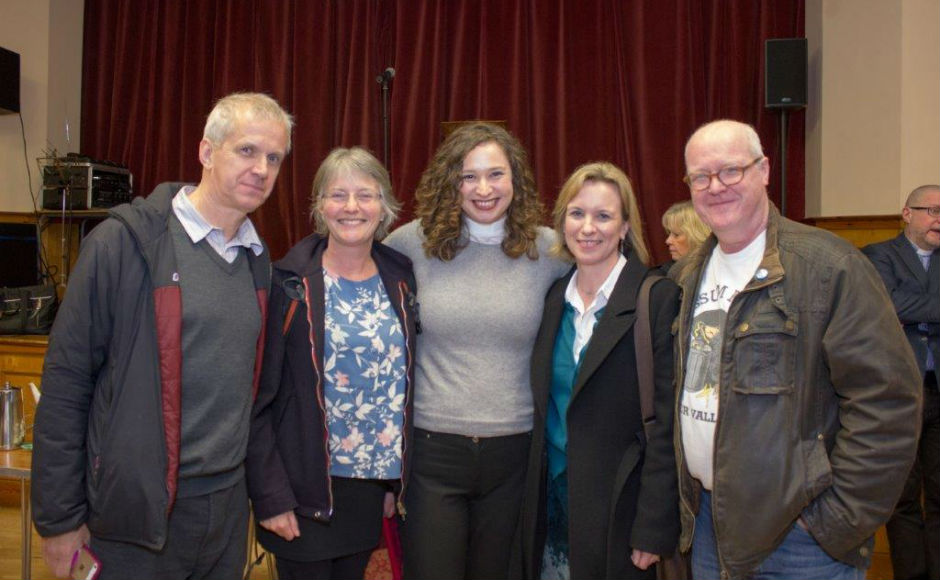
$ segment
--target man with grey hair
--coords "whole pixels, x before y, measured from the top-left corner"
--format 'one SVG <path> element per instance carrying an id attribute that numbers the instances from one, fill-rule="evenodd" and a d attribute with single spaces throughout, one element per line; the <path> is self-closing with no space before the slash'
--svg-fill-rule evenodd
<path id="1" fill-rule="evenodd" d="M 769 161 L 752 126 L 723 119 L 700 127 L 685 146 L 686 181 L 697 213 L 713 232 L 708 241 L 670 271 L 683 289 L 676 344 L 677 383 L 683 386 L 677 397 L 677 457 L 680 469 L 681 548 L 692 549 L 692 570 L 694 578 L 861 578 L 870 561 L 873 534 L 889 515 L 914 456 L 918 426 L 908 419 L 920 410 L 920 393 L 913 388 L 918 369 L 876 272 L 860 252 L 833 234 L 784 219 L 768 199 Z"/>
<path id="2" fill-rule="evenodd" d="M 203 173 L 198 185 L 163 183 L 149 196 L 115 208 L 85 241 L 50 336 L 42 381 L 43 395 L 35 419 L 32 494 L 34 524 L 43 539 L 43 556 L 56 577 L 68 578 L 76 556 L 90 551 L 100 562 L 100 578 L 240 578 L 245 564 L 248 505 L 243 466 L 247 443 L 249 414 L 257 384 L 270 275 L 269 255 L 247 216 L 267 200 L 289 147 L 293 120 L 270 96 L 255 93 L 235 93 L 218 101 L 209 116 L 197 151 Z"/>
<path id="3" fill-rule="evenodd" d="M 902 212 L 905 229 L 894 239 L 866 246 L 863 251 L 872 261 L 891 297 L 896 313 L 914 353 L 920 370 L 917 386 L 922 384 L 924 401 L 922 430 L 917 457 L 894 511 L 886 526 L 895 580 L 940 578 L 940 393 L 938 389 L 936 371 L 940 356 L 940 185 L 923 185 L 910 192 Z"/>

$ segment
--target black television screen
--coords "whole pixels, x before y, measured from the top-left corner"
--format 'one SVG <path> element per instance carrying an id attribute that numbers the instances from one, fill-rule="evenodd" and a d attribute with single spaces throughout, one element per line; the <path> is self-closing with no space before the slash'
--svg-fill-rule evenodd
<path id="1" fill-rule="evenodd" d="M 39 246 L 37 238 L 37 230 L 35 224 L 0 223 L 0 287 L 11 287 L 35 285 L 39 282 L 39 273 L 38 256 Z"/>

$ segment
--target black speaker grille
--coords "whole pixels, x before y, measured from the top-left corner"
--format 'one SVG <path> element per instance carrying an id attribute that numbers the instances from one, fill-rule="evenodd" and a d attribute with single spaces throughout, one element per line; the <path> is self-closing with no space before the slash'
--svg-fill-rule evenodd
<path id="1" fill-rule="evenodd" d="M 765 107 L 770 108 L 799 108 L 807 106 L 807 40 L 803 38 L 791 39 L 768 39 L 765 44 Z"/>
<path id="2" fill-rule="evenodd" d="M 0 114 L 20 113 L 20 54 L 0 47 Z"/>

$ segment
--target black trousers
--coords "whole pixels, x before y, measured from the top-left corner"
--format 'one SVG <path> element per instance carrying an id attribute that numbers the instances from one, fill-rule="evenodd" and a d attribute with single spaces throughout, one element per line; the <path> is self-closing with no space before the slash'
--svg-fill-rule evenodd
<path id="1" fill-rule="evenodd" d="M 935 372 L 928 372 L 924 384 L 924 402 L 923 429 L 919 443 L 917 456 L 894 512 L 886 525 L 895 580 L 906 580 L 918 578 L 940 579 L 940 401 Z"/>
<path id="2" fill-rule="evenodd" d="M 482 579 L 497 580 L 507 577 L 513 536 L 516 530 L 524 486 L 527 457 L 531 438 L 529 433 L 499 437 L 481 438 L 431 432 L 415 428 L 412 467 L 404 499 L 406 516 L 401 528 L 404 567 L 403 576 L 407 579 Z"/>
<path id="3" fill-rule="evenodd" d="M 291 560 L 278 556 L 275 561 L 279 580 L 359 580 L 363 578 L 373 550 L 367 550 L 349 555 L 325 560 L 311 561 L 299 561 Z"/>
<path id="4" fill-rule="evenodd" d="M 242 577 L 246 561 L 249 507 L 245 482 L 243 478 L 236 486 L 205 495 L 185 498 L 177 498 L 170 516 L 167 540 L 162 550 L 157 551 L 124 542 L 105 540 L 92 536 L 91 547 L 102 563 L 99 580 L 128 579 L 160 580 L 177 578 L 200 579 L 237 579 Z"/>

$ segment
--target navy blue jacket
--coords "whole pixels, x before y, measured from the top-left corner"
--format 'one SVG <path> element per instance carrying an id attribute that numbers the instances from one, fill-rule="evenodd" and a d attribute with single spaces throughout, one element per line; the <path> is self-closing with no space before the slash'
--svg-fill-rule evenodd
<path id="1" fill-rule="evenodd" d="M 266 344 L 259 391 L 252 414 L 246 469 L 247 482 L 256 520 L 260 521 L 293 510 L 297 515 L 328 522 L 333 512 L 330 473 L 329 435 L 325 414 L 323 370 L 324 354 L 324 317 L 325 301 L 322 258 L 328 239 L 318 234 L 312 234 L 302 240 L 274 265 Z M 414 362 L 416 323 L 416 289 L 410 259 L 379 242 L 374 242 L 371 253 L 403 330 L 406 341 L 407 382 L 405 404 L 402 483 L 398 503 L 400 512 L 409 465 L 412 424 Z"/>

